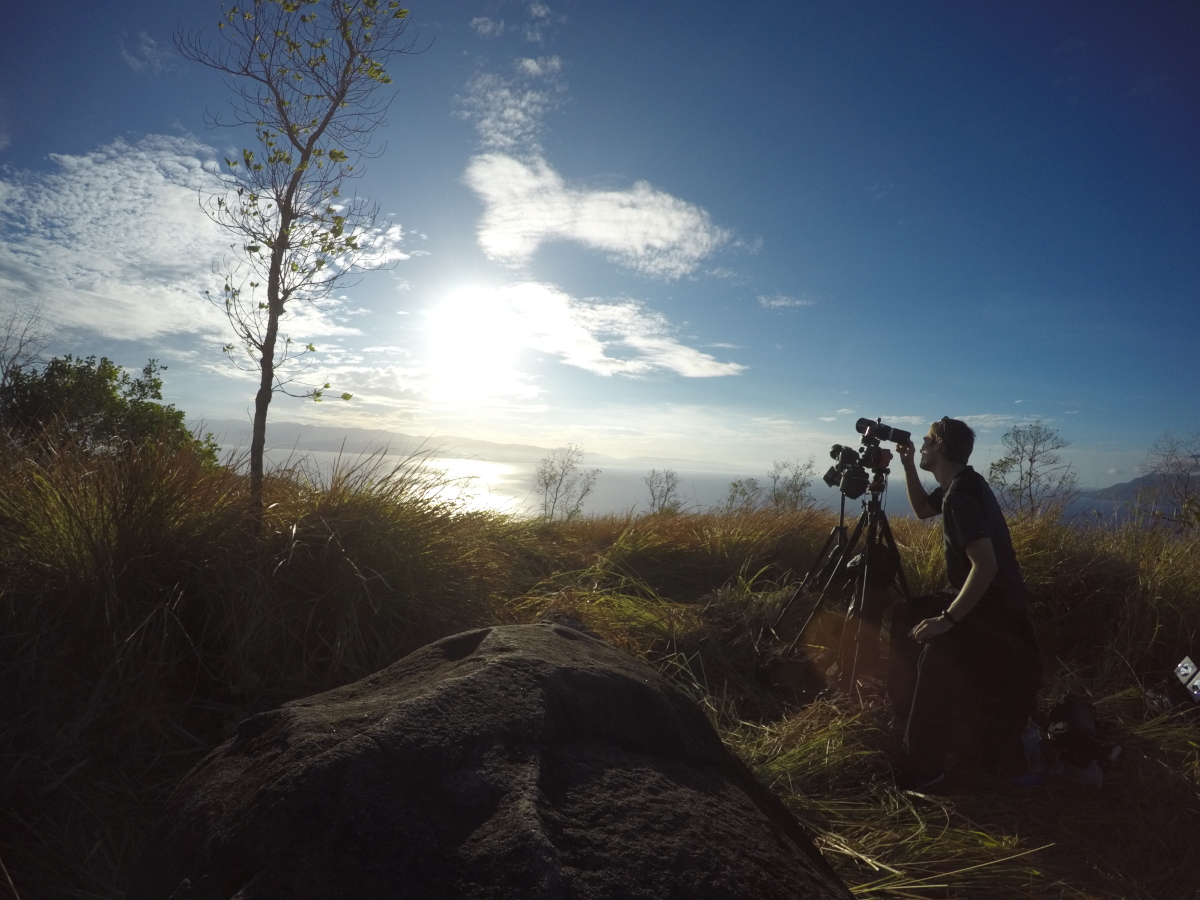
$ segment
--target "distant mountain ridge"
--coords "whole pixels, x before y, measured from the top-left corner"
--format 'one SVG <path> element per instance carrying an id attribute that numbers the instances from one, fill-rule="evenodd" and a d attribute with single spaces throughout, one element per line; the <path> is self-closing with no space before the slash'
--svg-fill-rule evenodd
<path id="1" fill-rule="evenodd" d="M 1129 502 L 1137 500 L 1140 496 L 1144 497 L 1164 491 L 1169 481 L 1169 476 L 1156 473 L 1151 473 L 1134 479 L 1128 482 L 1121 483 L 1108 487 L 1084 492 L 1081 496 L 1094 499 L 1122 502 Z"/>
<path id="2" fill-rule="evenodd" d="M 279 452 L 294 449 L 298 454 L 310 451 L 341 453 L 351 457 L 382 451 L 389 455 L 426 454 L 430 457 L 478 458 L 494 462 L 536 464 L 555 448 L 515 443 L 503 443 L 452 435 L 419 435 L 349 426 L 330 426 L 281 421 L 267 423 L 267 450 Z M 737 466 L 722 462 L 660 457 L 616 457 L 589 451 L 586 458 L 586 464 L 635 466 L 644 465 L 703 471 L 726 472 L 739 471 Z M 223 450 L 249 446 L 251 438 L 250 421 L 228 420 L 205 420 L 193 425 L 198 432 L 211 432 Z"/>

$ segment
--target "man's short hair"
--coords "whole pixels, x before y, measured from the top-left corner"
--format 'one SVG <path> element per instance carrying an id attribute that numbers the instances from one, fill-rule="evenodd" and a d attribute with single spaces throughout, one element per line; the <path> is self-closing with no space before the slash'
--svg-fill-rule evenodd
<path id="1" fill-rule="evenodd" d="M 941 420 L 932 424 L 929 431 L 929 437 L 942 441 L 946 458 L 953 462 L 966 465 L 970 455 L 973 450 L 975 435 L 972 429 L 964 422 L 944 416 Z"/>

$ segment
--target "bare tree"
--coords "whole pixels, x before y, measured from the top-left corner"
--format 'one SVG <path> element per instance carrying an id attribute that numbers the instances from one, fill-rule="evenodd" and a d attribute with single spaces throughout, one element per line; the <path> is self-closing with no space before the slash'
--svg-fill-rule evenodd
<path id="1" fill-rule="evenodd" d="M 1038 420 L 1026 425 L 1013 426 L 1001 439 L 1007 453 L 1002 458 L 992 463 L 989 469 L 988 480 L 996 490 L 998 499 L 1007 512 L 1027 516 L 1059 515 L 1080 495 L 1078 476 L 1058 452 L 1072 443 Z"/>
<path id="2" fill-rule="evenodd" d="M 1149 471 L 1156 476 L 1156 505 L 1166 505 L 1161 513 L 1182 530 L 1200 527 L 1200 430 L 1183 436 L 1168 430 L 1153 443 L 1147 463 Z"/>
<path id="3" fill-rule="evenodd" d="M 775 460 L 767 476 L 769 485 L 753 477 L 736 479 L 730 482 L 724 507 L 724 512 L 737 514 L 757 512 L 761 510 L 790 511 L 807 508 L 815 502 L 810 490 L 815 471 L 815 460 L 811 458 L 803 463 L 798 460 Z"/>
<path id="4" fill-rule="evenodd" d="M 35 306 L 29 309 L 15 309 L 0 317 L 0 391 L 7 387 L 17 371 L 42 362 L 42 352 L 49 343 L 49 334 L 44 325 L 41 307 Z"/>
<path id="5" fill-rule="evenodd" d="M 580 446 L 569 444 L 563 448 L 556 449 L 542 459 L 536 470 L 536 490 L 542 499 L 542 515 L 548 521 L 573 519 L 580 514 L 585 499 L 593 490 L 600 469 L 580 469 L 585 454 Z"/>
<path id="6" fill-rule="evenodd" d="M 771 484 L 769 491 L 771 506 L 778 511 L 794 511 L 811 507 L 815 501 L 810 489 L 816 472 L 815 460 L 811 457 L 803 463 L 796 459 L 773 462 L 773 466 L 768 474 Z"/>
<path id="7" fill-rule="evenodd" d="M 762 508 L 766 489 L 756 478 L 748 477 L 731 481 L 729 485 L 725 507 L 725 512 L 737 514 L 754 512 Z"/>
<path id="8" fill-rule="evenodd" d="M 15 380 L 28 368 L 43 362 L 42 353 L 49 341 L 49 333 L 44 327 L 40 305 L 29 309 L 15 309 L 0 317 L 0 440 L 7 442 L 14 440 L 15 412 L 12 402 L 12 388 Z"/>
<path id="9" fill-rule="evenodd" d="M 243 149 L 239 158 L 226 159 L 225 190 L 204 203 L 210 217 L 235 237 L 234 260 L 224 264 L 225 284 L 221 303 L 252 366 L 259 370 L 250 453 L 251 503 L 261 508 L 266 419 L 273 393 L 288 388 L 279 371 L 300 345 L 279 331 L 289 301 L 319 302 L 349 276 L 386 263 L 385 233 L 376 227 L 378 207 L 360 197 L 343 198 L 342 186 L 370 151 L 371 135 L 383 123 L 393 95 L 380 91 L 392 82 L 385 68 L 394 56 L 413 49 L 400 43 L 409 13 L 397 3 L 380 0 L 252 0 L 225 10 L 216 35 L 176 32 L 175 45 L 185 57 L 228 75 L 234 96 L 232 120 L 210 119 L 212 125 L 253 126 L 258 149 Z M 319 400 L 326 386 L 300 394 Z M 256 293 L 265 283 L 265 299 Z"/>
<path id="10" fill-rule="evenodd" d="M 681 501 L 678 495 L 678 474 L 675 470 L 669 469 L 662 470 L 652 469 L 647 476 L 643 479 L 650 493 L 650 512 L 654 514 L 679 512 Z"/>

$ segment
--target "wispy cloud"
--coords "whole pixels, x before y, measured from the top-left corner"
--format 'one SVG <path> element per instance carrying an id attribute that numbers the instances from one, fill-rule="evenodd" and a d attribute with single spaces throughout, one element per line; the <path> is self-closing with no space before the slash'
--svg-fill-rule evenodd
<path id="1" fill-rule="evenodd" d="M 478 36 L 488 38 L 497 38 L 503 36 L 506 26 L 504 20 L 495 20 L 488 17 L 475 17 L 469 23 L 470 27 L 475 31 Z"/>
<path id="2" fill-rule="evenodd" d="M 519 282 L 500 287 L 459 291 L 428 313 L 429 352 L 428 365 L 434 381 L 452 382 L 459 392 L 534 396 L 542 391 L 521 371 L 518 358 L 523 349 L 558 357 L 562 363 L 602 376 L 642 376 L 657 372 L 670 372 L 687 377 L 718 377 L 738 374 L 746 368 L 740 364 L 721 361 L 680 341 L 665 317 L 633 300 L 611 301 L 575 298 L 554 286 L 533 282 Z"/>
<path id="3" fill-rule="evenodd" d="M 527 5 L 527 20 L 523 30 L 523 35 L 527 41 L 538 43 L 543 41 L 546 29 L 554 22 L 563 20 L 561 16 L 556 16 L 547 4 L 535 0 Z"/>
<path id="4" fill-rule="evenodd" d="M 90 328 L 112 335 L 142 339 L 169 332 L 220 332 L 224 319 L 199 296 L 213 282 L 212 265 L 227 249 L 225 235 L 199 210 L 198 191 L 216 186 L 211 149 L 187 138 L 148 137 L 133 145 L 121 140 L 80 156 L 51 155 L 57 169 L 46 173 L 8 170 L 0 184 L 0 285 L 6 295 L 24 302 L 41 302 L 48 317 L 58 326 Z"/>
<path id="5" fill-rule="evenodd" d="M 47 172 L 4 170 L 0 182 L 0 295 L 18 303 L 41 303 L 48 321 L 58 327 L 87 329 L 122 339 L 143 340 L 173 333 L 215 336 L 227 334 L 225 316 L 204 300 L 204 289 L 218 293 L 222 282 L 213 272 L 213 264 L 230 257 L 231 237 L 212 222 L 200 208 L 200 197 L 222 190 L 213 149 L 188 137 L 148 136 L 135 144 L 120 140 L 83 155 L 50 155 L 56 168 Z M 335 299 L 322 311 L 294 303 L 289 309 L 289 327 L 297 337 L 354 333 L 345 322 L 345 306 Z M 388 222 L 361 238 L 382 260 L 393 261 L 406 257 L 398 248 L 404 234 L 398 225 Z"/>
<path id="6" fill-rule="evenodd" d="M 459 98 L 465 115 L 474 122 L 485 150 L 540 156 L 541 149 L 538 139 L 544 128 L 544 117 L 561 104 L 564 93 L 562 85 L 549 76 L 554 73 L 542 71 L 536 60 L 522 60 L 538 68 L 538 74 L 533 75 L 518 68 L 518 74 L 539 79 L 539 83 L 531 86 L 520 79 L 507 79 L 493 73 L 481 73 L 468 84 L 466 94 Z"/>
<path id="7" fill-rule="evenodd" d="M 561 58 L 557 56 L 529 58 L 521 58 L 516 61 L 515 67 L 519 73 L 527 77 L 538 78 L 548 77 L 559 73 L 562 69 L 563 64 Z"/>
<path id="8" fill-rule="evenodd" d="M 565 64 L 559 56 L 516 58 L 510 78 L 487 72 L 473 78 L 459 100 L 462 114 L 475 124 L 484 153 L 471 159 L 463 178 L 485 205 L 478 229 L 479 244 L 491 260 L 516 269 L 528 264 L 542 244 L 555 241 L 573 241 L 608 254 L 615 263 L 653 277 L 673 279 L 694 273 L 702 262 L 731 238 L 729 232 L 715 225 L 705 210 L 639 180 L 627 189 L 603 190 L 568 183 L 546 159 L 540 141 L 547 116 L 566 100 L 566 88 L 560 77 Z M 544 4 L 534 3 L 529 8 L 532 19 L 545 22 L 554 17 Z"/>
<path id="9" fill-rule="evenodd" d="M 965 415 L 951 416 L 964 422 L 974 429 L 981 430 L 990 430 L 1010 427 L 1023 421 L 1024 419 L 1005 414 L 979 414 L 977 415 Z"/>
<path id="10" fill-rule="evenodd" d="M 571 240 L 606 253 L 616 263 L 650 276 L 672 279 L 691 274 L 705 258 L 727 241 L 729 233 L 715 225 L 706 211 L 640 181 L 627 190 L 591 190 L 570 185 L 541 158 L 525 162 L 504 154 L 488 154 L 472 158 L 464 179 L 486 204 L 478 231 L 479 243 L 488 257 L 507 266 L 519 267 L 527 264 L 542 243 L 558 240 Z"/>
<path id="11" fill-rule="evenodd" d="M 964 422 L 974 429 L 987 431 L 999 428 L 1007 428 L 1028 420 L 1027 417 L 1014 416 L 1009 414 L 977 414 L 975 415 L 952 415 L 950 416 Z M 924 428 L 941 417 L 936 415 L 927 416 L 915 415 L 885 415 L 881 417 L 886 424 Z"/>
<path id="12" fill-rule="evenodd" d="M 119 42 L 119 50 L 122 60 L 135 72 L 153 76 L 163 71 L 174 56 L 163 48 L 145 31 L 139 31 L 136 40 L 127 45 L 124 36 Z"/>
<path id="13" fill-rule="evenodd" d="M 767 309 L 778 309 L 804 307 L 811 306 L 815 304 L 814 300 L 802 297 L 797 298 L 782 294 L 776 294 L 774 295 L 761 295 L 757 298 L 760 306 Z"/>

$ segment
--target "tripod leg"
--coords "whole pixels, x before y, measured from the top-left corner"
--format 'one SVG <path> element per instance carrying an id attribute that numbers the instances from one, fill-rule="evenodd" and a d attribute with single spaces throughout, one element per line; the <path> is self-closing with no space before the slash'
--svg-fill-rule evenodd
<path id="1" fill-rule="evenodd" d="M 825 597 L 832 586 L 845 571 L 852 552 L 860 537 L 866 522 L 866 512 L 860 518 L 852 535 L 841 547 L 837 555 L 837 561 L 818 597 L 810 613 L 797 635 L 788 646 L 785 652 L 790 654 L 801 640 L 812 624 L 822 606 Z"/>
<path id="2" fill-rule="evenodd" d="M 912 593 L 907 583 L 898 546 L 885 514 L 881 509 L 880 514 L 881 521 L 880 527 L 885 544 L 893 555 L 895 566 L 896 578 L 899 584 L 904 599 L 908 600 L 912 598 Z"/>
<path id="3" fill-rule="evenodd" d="M 891 547 L 886 546 L 886 538 L 890 535 L 883 512 L 877 499 L 871 499 L 865 512 L 867 536 L 863 554 L 863 564 L 859 574 L 858 601 L 851 611 L 853 624 L 851 641 L 844 638 L 842 642 L 841 682 L 843 690 L 849 693 L 858 691 L 858 679 L 860 674 L 873 679 L 877 677 L 883 614 L 888 605 L 889 589 L 894 579 L 898 558 Z"/>
<path id="4" fill-rule="evenodd" d="M 865 598 L 860 591 L 866 586 L 865 581 L 855 583 L 855 595 L 847 611 L 839 644 L 838 669 L 838 687 L 841 692 L 848 694 L 854 692 L 857 673 L 859 649 L 863 623 L 862 609 Z"/>
<path id="5" fill-rule="evenodd" d="M 836 546 L 836 552 L 840 553 L 846 542 L 846 525 L 839 524 L 833 528 L 812 565 L 791 597 L 786 601 L 770 626 L 770 631 L 774 633 L 800 595 L 810 588 L 828 560 L 830 548 Z M 804 626 L 805 628 L 811 619 L 811 613 Z"/>

